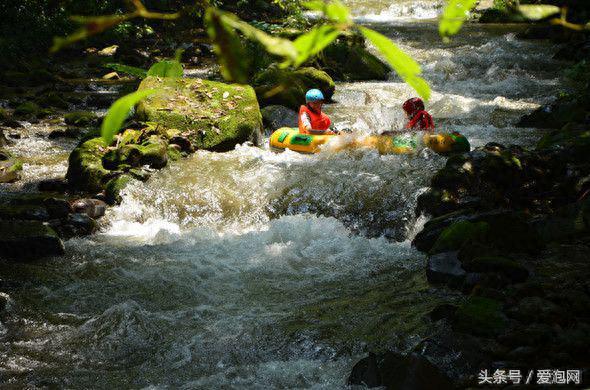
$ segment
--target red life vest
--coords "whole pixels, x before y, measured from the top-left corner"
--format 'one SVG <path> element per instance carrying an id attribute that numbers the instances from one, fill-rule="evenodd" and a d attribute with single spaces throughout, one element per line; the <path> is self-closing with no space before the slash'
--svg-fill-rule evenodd
<path id="1" fill-rule="evenodd" d="M 435 127 L 433 120 L 430 114 L 424 110 L 418 110 L 413 116 L 406 126 L 406 128 L 410 129 L 429 130 L 434 129 Z"/>
<path id="2" fill-rule="evenodd" d="M 304 134 L 308 132 L 307 131 L 301 120 L 302 113 L 307 113 L 310 119 L 312 130 L 328 130 L 331 124 L 331 121 L 327 115 L 322 112 L 318 113 L 313 111 L 306 105 L 302 105 L 299 110 L 299 131 Z"/>

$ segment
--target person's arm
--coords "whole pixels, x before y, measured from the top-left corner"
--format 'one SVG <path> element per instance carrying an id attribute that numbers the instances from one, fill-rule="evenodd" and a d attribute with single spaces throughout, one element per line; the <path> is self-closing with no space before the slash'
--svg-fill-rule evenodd
<path id="1" fill-rule="evenodd" d="M 303 126 L 306 131 L 306 132 L 310 132 L 312 130 L 311 121 L 309 115 L 305 112 L 304 111 L 301 115 L 300 120 L 303 125 Z"/>

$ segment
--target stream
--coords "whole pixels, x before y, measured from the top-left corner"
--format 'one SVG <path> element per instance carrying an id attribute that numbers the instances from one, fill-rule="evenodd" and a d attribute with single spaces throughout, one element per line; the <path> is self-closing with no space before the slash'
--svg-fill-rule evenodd
<path id="1" fill-rule="evenodd" d="M 55 386 L 70 388 L 344 388 L 352 365 L 368 351 L 383 348 L 407 349 L 416 344 L 429 328 L 425 316 L 445 294 L 430 287 L 424 276 L 425 257 L 409 244 L 426 219 L 414 215 L 416 199 L 446 160 L 426 149 L 414 156 L 393 155 L 381 156 L 372 151 L 327 152 L 311 156 L 288 151 L 277 155 L 264 148 L 242 145 L 227 154 L 200 151 L 154 174 L 146 183 L 135 182 L 126 189 L 122 204 L 108 210 L 99 235 L 66 241 L 67 256 L 2 268 L 0 279 L 10 281 L 10 320 L 0 324 L 0 382 L 32 387 Z M 513 127 L 520 116 L 549 101 L 559 89 L 561 63 L 550 58 L 557 48 L 550 43 L 517 40 L 516 35 L 524 26 L 468 25 L 447 45 L 438 36 L 436 18 L 441 2 L 401 1 L 392 6 L 376 0 L 350 0 L 356 19 L 387 35 L 420 62 L 434 93 L 427 107 L 441 131 L 459 130 L 475 147 L 494 142 L 530 145 L 540 136 L 536 130 Z M 337 83 L 335 102 L 326 109 L 338 125 L 365 131 L 382 131 L 403 126 L 402 102 L 413 95 L 413 91 L 393 74 L 388 82 Z M 32 135 L 17 142 L 12 148 L 27 159 L 24 180 L 63 175 L 68 152 L 75 144 Z"/>

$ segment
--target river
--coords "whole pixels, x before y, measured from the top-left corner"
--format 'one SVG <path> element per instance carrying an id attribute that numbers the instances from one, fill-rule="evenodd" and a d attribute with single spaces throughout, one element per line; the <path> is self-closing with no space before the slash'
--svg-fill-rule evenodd
<path id="1" fill-rule="evenodd" d="M 98 235 L 66 241 L 67 255 L 30 264 L 16 264 L 0 271 L 10 293 L 9 319 L 0 325 L 0 380 L 23 386 L 81 388 L 342 388 L 354 362 L 374 348 L 411 348 L 428 330 L 424 317 L 445 294 L 428 286 L 423 272 L 425 257 L 409 245 L 425 218 L 413 215 L 417 196 L 425 189 L 435 170 L 443 165 L 445 159 L 425 149 L 415 156 L 382 156 L 370 151 L 301 155 L 291 152 L 275 154 L 264 148 L 243 145 L 228 153 L 199 152 L 153 175 L 149 181 L 127 187 L 122 205 L 109 209 Z M 350 0 L 356 19 L 386 34 L 419 61 L 434 92 L 427 106 L 440 129 L 462 131 L 476 147 L 491 141 L 531 145 L 538 136 L 537 130 L 514 128 L 519 117 L 551 99 L 559 88 L 561 63 L 550 59 L 557 48 L 548 42 L 519 41 L 515 35 L 523 27 L 469 25 L 447 45 L 437 35 L 436 17 L 440 3 L 405 1 L 391 5 L 375 0 Z M 414 93 L 393 74 L 388 82 L 339 83 L 329 113 L 340 126 L 378 132 L 402 125 L 401 103 Z M 17 143 L 23 155 L 37 156 L 24 167 L 33 176 L 63 174 L 70 143 L 43 145 L 44 138 L 31 136 Z M 44 153 L 32 153 L 35 141 L 43 147 Z"/>

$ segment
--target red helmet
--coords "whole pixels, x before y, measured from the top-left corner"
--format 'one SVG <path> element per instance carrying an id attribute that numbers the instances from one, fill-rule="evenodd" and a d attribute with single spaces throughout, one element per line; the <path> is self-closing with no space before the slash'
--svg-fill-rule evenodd
<path id="1" fill-rule="evenodd" d="M 409 115 L 411 116 L 415 114 L 417 112 L 425 109 L 422 99 L 418 98 L 412 98 L 405 101 L 402 106 L 403 110 Z"/>

